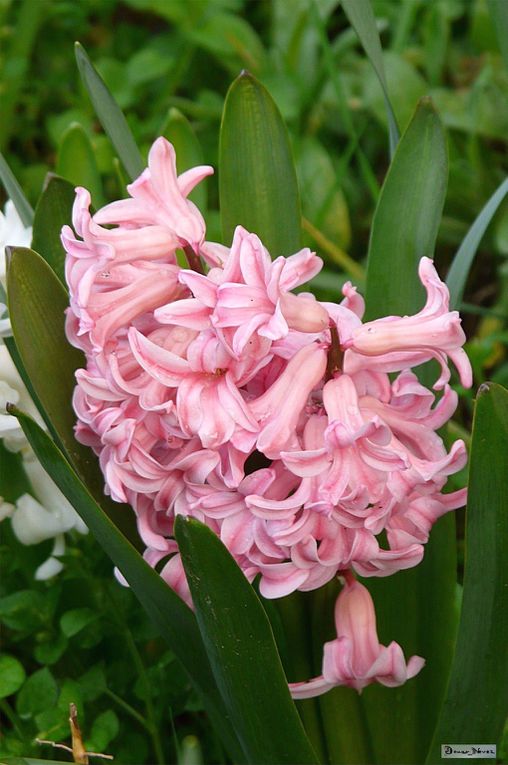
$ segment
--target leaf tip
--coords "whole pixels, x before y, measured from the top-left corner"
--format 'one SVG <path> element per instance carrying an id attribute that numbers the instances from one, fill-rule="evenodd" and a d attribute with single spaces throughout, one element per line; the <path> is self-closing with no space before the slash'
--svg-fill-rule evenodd
<path id="1" fill-rule="evenodd" d="M 7 413 L 13 416 L 17 417 L 20 412 L 20 411 L 16 406 L 15 404 L 10 402 L 6 402 L 5 407 Z"/>
<path id="2" fill-rule="evenodd" d="M 483 382 L 479 387 L 477 393 L 477 397 L 479 397 L 486 394 L 486 393 L 490 392 L 491 386 L 492 385 L 488 382 Z"/>

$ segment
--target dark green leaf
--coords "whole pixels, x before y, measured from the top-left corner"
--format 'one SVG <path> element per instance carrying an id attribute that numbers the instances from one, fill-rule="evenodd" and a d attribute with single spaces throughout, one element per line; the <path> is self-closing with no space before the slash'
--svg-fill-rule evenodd
<path id="1" fill-rule="evenodd" d="M 32 246 L 35 251 L 39 252 L 52 268 L 62 282 L 65 286 L 64 268 L 65 252 L 60 240 L 60 235 L 63 224 L 69 225 L 72 219 L 72 208 L 74 200 L 74 189 L 71 183 L 63 178 L 49 174 L 44 190 L 37 203 L 34 220 Z"/>
<path id="2" fill-rule="evenodd" d="M 117 735 L 119 731 L 119 723 L 118 718 L 113 710 L 106 710 L 95 719 L 92 726 L 90 734 L 90 742 L 87 741 L 87 749 L 99 752 L 104 752 L 110 743 Z"/>
<path id="3" fill-rule="evenodd" d="M 380 642 L 387 646 L 393 639 L 402 646 L 407 660 L 412 655 L 424 656 L 426 665 L 420 674 L 400 688 L 392 689 L 373 684 L 362 693 L 362 700 L 367 718 L 375 762 L 385 765 L 404 765 L 423 762 L 431 740 L 444 694 L 452 655 L 457 621 L 455 606 L 456 586 L 456 548 L 455 521 L 453 514 L 448 514 L 433 526 L 422 563 L 415 568 L 381 579 L 371 579 L 364 582 L 372 593 L 376 609 Z"/>
<path id="4" fill-rule="evenodd" d="M 48 609 L 48 605 L 42 593 L 31 590 L 20 590 L 0 598 L 0 622 L 6 626 L 14 630 L 25 631 L 35 631 L 39 628 L 44 626 L 46 621 L 51 617 L 50 613 Z"/>
<path id="5" fill-rule="evenodd" d="M 73 609 L 64 613 L 60 619 L 60 627 L 64 636 L 68 638 L 73 636 L 80 632 L 93 622 L 97 620 L 98 616 L 98 613 L 89 608 L 85 607 L 83 608 Z"/>
<path id="6" fill-rule="evenodd" d="M 7 248 L 11 252 L 7 277 L 8 285 L 9 310 L 14 337 L 22 365 L 32 384 L 45 421 L 50 431 L 94 496 L 120 527 L 133 539 L 137 538 L 131 511 L 126 505 L 119 505 L 104 495 L 104 479 L 92 450 L 78 443 L 74 437 L 74 426 L 76 418 L 71 405 L 75 382 L 74 373 L 76 369 L 84 366 L 84 358 L 80 351 L 70 345 L 66 339 L 64 327 L 64 312 L 68 305 L 68 296 L 62 284 L 46 261 L 34 251 L 26 248 Z"/>
<path id="7" fill-rule="evenodd" d="M 8 196 L 13 202 L 16 209 L 25 227 L 31 226 L 34 218 L 34 211 L 26 198 L 20 186 L 2 154 L 0 154 L 0 179 Z"/>
<path id="8" fill-rule="evenodd" d="M 131 132 L 123 114 L 113 98 L 109 90 L 91 62 L 84 48 L 76 42 L 75 49 L 77 64 L 82 80 L 91 100 L 97 115 L 104 129 L 108 135 L 131 179 L 135 179 L 143 170 L 145 166 Z"/>
<path id="9" fill-rule="evenodd" d="M 499 46 L 504 60 L 505 66 L 508 70 L 508 5 L 505 0 L 487 0 L 488 5 L 498 40 Z"/>
<path id="10" fill-rule="evenodd" d="M 23 461 L 20 453 L 14 453 L 6 449 L 2 440 L 0 440 L 0 495 L 5 502 L 13 503 L 23 494 L 31 491 L 29 481 L 23 466 Z"/>
<path id="11" fill-rule="evenodd" d="M 14 657 L 5 654 L 0 657 L 0 698 L 5 698 L 16 692 L 22 685 L 25 679 L 25 671 L 21 663 Z"/>
<path id="12" fill-rule="evenodd" d="M 175 525 L 175 531 L 192 595 L 198 622 L 215 678 L 237 733 L 250 763 L 279 765 L 283 763 L 313 763 L 317 761 L 291 699 L 268 619 L 254 591 L 228 551 L 214 533 L 198 521 L 178 516 Z"/>
<path id="13" fill-rule="evenodd" d="M 443 207 L 447 182 L 448 167 L 444 131 L 430 100 L 424 97 L 419 103 L 414 116 L 400 141 L 383 185 L 373 221 L 368 254 L 366 298 L 368 320 L 385 315 L 402 315 L 414 313 L 422 306 L 423 291 L 417 275 L 418 262 L 422 256 L 432 257 Z"/>
<path id="14" fill-rule="evenodd" d="M 59 147 L 57 161 L 57 173 L 68 181 L 73 187 L 82 186 L 90 191 L 92 203 L 95 208 L 101 207 L 104 203 L 102 184 L 93 147 L 89 137 L 81 124 L 73 122 L 63 135 Z M 69 224 L 71 220 L 70 215 L 65 222 Z"/>
<path id="15" fill-rule="evenodd" d="M 399 132 L 395 115 L 388 94 L 388 88 L 384 69 L 381 45 L 375 19 L 370 0 L 342 0 L 342 5 L 351 24 L 354 28 L 377 76 L 383 92 L 388 120 L 389 127 L 390 153 L 393 157 L 399 138 Z"/>
<path id="16" fill-rule="evenodd" d="M 224 743 L 235 760 L 242 763 L 245 759 L 217 689 L 193 613 L 144 560 L 99 507 L 57 447 L 45 432 L 27 415 L 11 407 L 10 412 L 17 416 L 30 443 L 42 465 L 85 522 L 107 554 L 123 574 L 142 605 L 187 671 L 196 686 L 203 695 L 208 713 L 217 729 L 222 735 Z"/>
<path id="17" fill-rule="evenodd" d="M 32 674 L 26 681 L 19 693 L 16 700 L 16 710 L 21 717 L 30 717 L 55 704 L 58 696 L 58 688 L 54 678 L 49 669 L 45 667 Z"/>
<path id="18" fill-rule="evenodd" d="M 34 650 L 34 657 L 40 664 L 49 665 L 56 663 L 61 657 L 67 648 L 68 642 L 66 638 L 62 635 L 58 635 L 47 642 L 42 643 L 36 646 Z"/>
<path id="19" fill-rule="evenodd" d="M 291 254 L 299 249 L 301 216 L 297 182 L 287 132 L 277 107 L 266 89 L 249 73 L 243 72 L 232 84 L 227 94 L 221 126 L 219 170 L 220 202 L 224 243 L 229 244 L 236 226 L 240 225 L 259 236 L 273 257 Z"/>
<path id="20" fill-rule="evenodd" d="M 475 220 L 464 239 L 452 262 L 446 282 L 450 292 L 450 304 L 451 308 L 457 308 L 461 302 L 468 275 L 479 245 L 492 219 L 508 192 L 508 179 L 505 179 L 487 202 Z"/>
<path id="21" fill-rule="evenodd" d="M 462 611 L 449 685 L 427 762 L 439 762 L 441 743 L 497 743 L 501 735 L 508 705 L 508 655 L 507 651 L 508 619 L 508 477 L 506 466 L 508 451 L 508 391 L 495 383 L 485 383 L 479 390 L 474 414 L 466 522 L 466 545 Z"/>

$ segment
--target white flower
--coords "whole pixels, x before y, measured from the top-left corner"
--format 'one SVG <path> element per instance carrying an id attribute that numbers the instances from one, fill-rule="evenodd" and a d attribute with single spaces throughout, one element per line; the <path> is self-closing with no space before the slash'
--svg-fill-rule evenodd
<path id="1" fill-rule="evenodd" d="M 30 247 L 32 236 L 32 231 L 31 227 L 25 227 L 12 201 L 8 200 L 4 208 L 4 212 L 0 212 L 0 252 L 1 256 L 0 263 L 0 280 L 5 289 L 5 266 L 4 247 L 9 246 Z"/>
<path id="2" fill-rule="evenodd" d="M 50 557 L 35 571 L 35 579 L 46 580 L 60 572 L 64 565 L 57 558 L 65 553 L 64 533 L 74 529 L 81 533 L 87 533 L 87 527 L 38 462 L 16 418 L 6 413 L 6 403 L 13 403 L 29 414 L 43 427 L 43 422 L 24 384 L 21 379 L 6 347 L 0 339 L 0 437 L 8 450 L 21 453 L 24 469 L 33 490 L 33 495 L 25 493 L 13 504 L 6 502 L 0 496 L 0 521 L 10 517 L 14 534 L 23 545 L 37 544 L 51 538 L 56 538 Z M 30 246 L 33 230 L 24 226 L 12 202 L 9 200 L 0 216 L 0 281 L 5 289 L 5 265 L 4 246 Z M 3 317 L 6 306 L 0 303 L 0 337 L 11 335 L 10 320 Z"/>

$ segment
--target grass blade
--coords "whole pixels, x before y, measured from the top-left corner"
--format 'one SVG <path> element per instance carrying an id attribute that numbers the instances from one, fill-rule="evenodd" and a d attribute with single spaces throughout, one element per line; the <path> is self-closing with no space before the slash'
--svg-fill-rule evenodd
<path id="1" fill-rule="evenodd" d="M 451 308 L 457 308 L 461 302 L 467 279 L 479 245 L 491 221 L 503 200 L 508 193 L 508 177 L 501 184 L 487 202 L 477 217 L 466 235 L 454 257 L 446 281 L 447 285 L 450 291 L 450 304 Z"/>
<path id="2" fill-rule="evenodd" d="M 383 61 L 381 45 L 375 19 L 370 0 L 342 0 L 342 5 L 348 19 L 355 30 L 362 45 L 377 76 L 383 92 L 387 114 L 389 129 L 390 156 L 393 157 L 399 138 L 399 131 L 395 114 L 390 101 Z"/>
<path id="3" fill-rule="evenodd" d="M 76 61 L 83 83 L 89 95 L 97 115 L 105 131 L 109 137 L 119 157 L 132 180 L 138 177 L 145 167 L 144 163 L 126 120 L 123 114 L 103 80 L 94 67 L 82 45 L 76 41 L 75 48 Z"/>
<path id="4" fill-rule="evenodd" d="M 8 196 L 13 202 L 17 212 L 24 226 L 28 227 L 32 225 L 34 217 L 34 212 L 24 193 L 2 154 L 0 154 L 0 179 Z"/>

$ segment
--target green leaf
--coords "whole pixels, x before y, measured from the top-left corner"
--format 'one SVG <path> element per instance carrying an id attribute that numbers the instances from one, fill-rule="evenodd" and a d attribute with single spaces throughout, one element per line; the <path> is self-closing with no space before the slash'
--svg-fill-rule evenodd
<path id="1" fill-rule="evenodd" d="M 68 642 L 66 638 L 62 635 L 58 635 L 47 642 L 42 643 L 36 646 L 34 650 L 34 657 L 40 664 L 49 665 L 56 663 L 61 657 L 67 648 Z"/>
<path id="2" fill-rule="evenodd" d="M 500 185 L 484 206 L 472 225 L 455 255 L 448 273 L 446 282 L 450 292 L 450 304 L 451 308 L 457 308 L 461 301 L 469 273 L 471 267 L 479 245 L 491 221 L 508 192 L 508 177 Z"/>
<path id="3" fill-rule="evenodd" d="M 0 179 L 8 196 L 13 202 L 16 209 L 25 227 L 31 226 L 34 218 L 34 212 L 15 177 L 2 154 L 0 154 Z"/>
<path id="4" fill-rule="evenodd" d="M 506 638 L 508 631 L 508 475 L 505 464 L 508 451 L 508 390 L 494 383 L 484 383 L 479 390 L 474 414 L 466 522 L 466 545 L 462 611 L 448 689 L 427 762 L 432 763 L 439 761 L 441 743 L 496 743 L 501 738 L 508 703 L 508 657 L 506 649 Z"/>
<path id="5" fill-rule="evenodd" d="M 299 249 L 301 216 L 297 181 L 286 128 L 274 102 L 266 89 L 249 73 L 243 72 L 232 84 L 226 97 L 220 135 L 219 180 L 221 216 L 224 242 L 229 244 L 236 226 L 240 225 L 259 236 L 273 257 L 291 254 Z"/>
<path id="6" fill-rule="evenodd" d="M 508 6 L 505 0 L 487 0 L 487 2 L 492 19 L 501 52 L 506 67 L 508 70 Z"/>
<path id="7" fill-rule="evenodd" d="M 60 620 L 60 627 L 64 636 L 69 638 L 79 633 L 98 618 L 98 613 L 89 608 L 85 607 L 83 608 L 73 609 L 68 611 L 63 614 Z"/>
<path id="8" fill-rule="evenodd" d="M 426 545 L 423 561 L 415 568 L 381 579 L 364 580 L 373 596 L 376 609 L 380 642 L 387 646 L 393 639 L 402 646 L 406 659 L 413 655 L 425 657 L 426 665 L 420 674 L 398 689 L 391 689 L 376 685 L 368 687 L 362 695 L 375 762 L 387 765 L 403 765 L 423 762 L 431 740 L 444 694 L 452 656 L 457 623 L 455 604 L 456 590 L 456 548 L 455 517 L 450 513 L 435 524 Z"/>
<path id="9" fill-rule="evenodd" d="M 23 460 L 19 453 L 10 452 L 4 445 L 3 440 L 0 440 L 0 495 L 5 502 L 13 503 L 23 494 L 31 491 L 30 483 L 23 466 Z"/>
<path id="10" fill-rule="evenodd" d="M 366 300 L 368 320 L 385 315 L 409 315 L 419 309 L 423 301 L 423 291 L 417 275 L 418 262 L 422 256 L 432 257 L 443 208 L 447 182 L 448 167 L 444 131 L 430 100 L 424 97 L 419 103 L 412 120 L 400 141 L 384 182 L 374 216 L 370 238 L 367 269 Z"/>
<path id="11" fill-rule="evenodd" d="M 35 251 L 39 252 L 52 268 L 61 281 L 65 285 L 64 267 L 65 257 L 65 251 L 60 240 L 62 225 L 69 224 L 72 219 L 72 209 L 75 195 L 73 186 L 69 181 L 55 175 L 49 174 L 46 181 L 45 187 L 37 203 L 34 220 L 32 246 Z"/>
<path id="12" fill-rule="evenodd" d="M 65 336 L 64 313 L 68 305 L 68 296 L 63 286 L 46 261 L 34 251 L 27 248 L 6 248 L 11 252 L 7 276 L 8 288 L 9 310 L 14 337 L 21 362 L 33 386 L 36 396 L 35 404 L 40 405 L 41 413 L 52 435 L 65 452 L 78 474 L 90 489 L 96 499 L 121 528 L 133 539 L 137 539 L 132 511 L 125 505 L 119 505 L 104 495 L 104 480 L 96 458 L 91 449 L 78 443 L 74 437 L 74 426 L 76 418 L 71 403 L 75 384 L 74 371 L 86 364 L 80 351 L 69 344 Z"/>
<path id="13" fill-rule="evenodd" d="M 26 675 L 23 666 L 18 660 L 11 656 L 5 654 L 0 657 L 0 698 L 5 698 L 15 693 L 21 687 L 25 680 Z"/>
<path id="14" fill-rule="evenodd" d="M 104 129 L 111 141 L 129 175 L 132 180 L 139 176 L 145 166 L 124 115 L 116 103 L 107 87 L 90 60 L 83 46 L 78 41 L 75 45 L 76 62 L 84 85 L 89 95 L 97 115 Z"/>
<path id="15" fill-rule="evenodd" d="M 250 763 L 279 765 L 283 763 L 313 763 L 317 761 L 291 699 L 268 619 L 254 591 L 230 554 L 215 534 L 199 521 L 178 516 L 175 523 L 175 531 L 192 596 L 198 622 L 216 681 L 237 733 Z"/>
<path id="16" fill-rule="evenodd" d="M 204 22 L 191 28 L 187 34 L 191 41 L 217 57 L 218 61 L 236 73 L 241 66 L 245 66 L 257 73 L 261 69 L 266 57 L 262 43 L 256 32 L 242 16 L 214 11 Z"/>
<path id="17" fill-rule="evenodd" d="M 86 749 L 98 752 L 102 752 L 108 747 L 110 743 L 117 735 L 119 731 L 119 723 L 118 718 L 113 710 L 107 710 L 94 719 L 90 734 L 90 740 L 86 742 Z"/>
<path id="18" fill-rule="evenodd" d="M 56 172 L 74 186 L 82 186 L 90 191 L 93 206 L 97 208 L 102 206 L 104 202 L 102 183 L 93 147 L 89 137 L 82 125 L 77 122 L 73 122 L 63 135 L 59 145 Z M 65 222 L 70 223 L 70 215 Z"/>
<path id="19" fill-rule="evenodd" d="M 222 735 L 223 740 L 232 757 L 240 763 L 245 762 L 245 758 L 232 727 L 216 686 L 193 613 L 144 560 L 96 503 L 58 448 L 44 431 L 26 414 L 13 407 L 8 410 L 18 418 L 33 449 L 44 468 L 83 519 L 103 549 L 125 577 L 134 593 L 192 679 L 196 687 L 203 695 L 207 710 L 216 728 Z"/>
<path id="20" fill-rule="evenodd" d="M 56 703 L 58 694 L 58 687 L 52 674 L 48 668 L 44 667 L 34 673 L 27 679 L 19 693 L 16 700 L 16 710 L 21 717 L 30 717 L 52 706 Z"/>
<path id="21" fill-rule="evenodd" d="M 390 153 L 393 157 L 399 138 L 399 132 L 395 115 L 389 98 L 387 82 L 384 69 L 382 51 L 374 14 L 369 0 L 342 0 L 342 5 L 351 24 L 354 28 L 376 74 L 383 92 L 389 127 Z"/>
<path id="22" fill-rule="evenodd" d="M 0 622 L 11 629 L 19 631 L 30 631 L 34 632 L 38 629 L 44 626 L 51 615 L 48 609 L 48 605 L 42 593 L 32 590 L 20 590 L 0 598 Z"/>
<path id="23" fill-rule="evenodd" d="M 190 123 L 184 115 L 177 108 L 170 108 L 167 118 L 159 134 L 167 138 L 175 147 L 178 174 L 196 166 L 203 164 L 203 154 L 198 140 Z M 207 188 L 205 183 L 201 183 L 189 194 L 189 199 L 195 203 L 203 214 L 206 210 L 207 200 Z"/>

